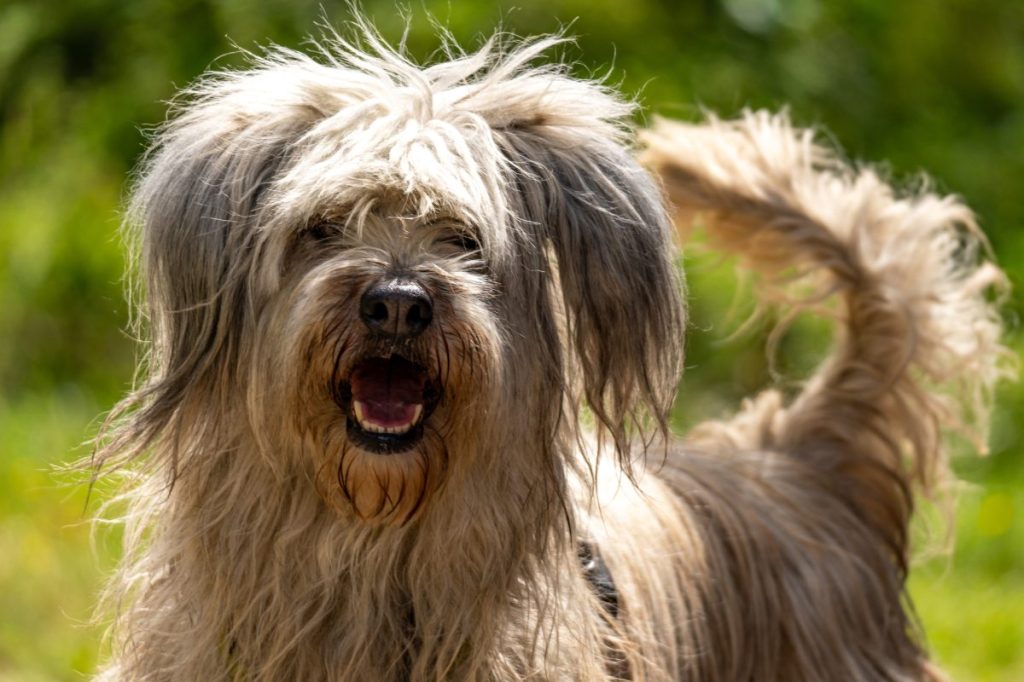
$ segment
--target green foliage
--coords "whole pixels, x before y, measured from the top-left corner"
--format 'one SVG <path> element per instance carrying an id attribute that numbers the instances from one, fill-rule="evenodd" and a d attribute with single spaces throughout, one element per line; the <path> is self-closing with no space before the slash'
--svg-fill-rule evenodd
<path id="1" fill-rule="evenodd" d="M 115 553 L 109 537 L 94 555 L 89 547 L 84 485 L 68 486 L 50 470 L 88 451 L 74 447 L 94 432 L 96 419 L 129 386 L 137 350 L 128 334 L 118 211 L 130 171 L 144 147 L 144 130 L 160 123 L 172 93 L 208 68 L 243 65 L 241 51 L 275 43 L 300 47 L 320 16 L 338 27 L 351 15 L 346 4 L 313 0 L 79 0 L 71 3 L 7 0 L 0 7 L 0 388 L 0 554 L 0 678 L 20 680 L 74 679 L 93 668 L 102 629 L 85 625 L 100 584 L 99 569 L 111 566 Z M 912 185 L 925 168 L 941 190 L 959 193 L 978 211 L 999 260 L 1019 288 L 1024 280 L 1024 210 L 1017 188 L 1024 166 L 1024 4 L 999 0 L 851 0 L 840 4 L 817 0 L 557 0 L 502 3 L 423 0 L 414 11 L 407 42 L 410 53 L 424 60 L 438 47 L 429 12 L 465 46 L 474 47 L 498 25 L 521 35 L 565 28 L 579 40 L 565 50 L 580 76 L 604 75 L 643 104 L 644 111 L 692 119 L 705 107 L 730 116 L 745 106 L 790 107 L 794 120 L 828 129 L 854 159 L 887 160 L 893 177 Z M 953 559 L 924 565 L 911 582 L 921 616 L 939 657 L 962 679 L 1005 680 L 1024 678 L 1024 464 L 1022 458 L 1024 391 L 1004 388 L 989 459 L 961 459 L 960 474 L 979 486 L 964 493 L 957 524 L 959 539 Z M 731 279 L 699 257 L 690 263 L 694 323 L 677 416 L 679 426 L 724 411 L 771 379 L 763 357 L 763 331 L 723 345 L 725 313 L 733 304 Z M 823 326 L 805 320 L 788 336 L 780 351 L 779 370 L 796 379 L 811 367 L 824 343 Z M 364 2 L 364 7 L 388 39 L 398 40 L 405 21 L 390 2 Z M 1018 352 L 1024 345 L 1016 323 L 1024 307 L 1018 296 L 1008 304 L 1007 318 Z M 740 320 L 747 309 L 741 294 L 736 309 Z"/>

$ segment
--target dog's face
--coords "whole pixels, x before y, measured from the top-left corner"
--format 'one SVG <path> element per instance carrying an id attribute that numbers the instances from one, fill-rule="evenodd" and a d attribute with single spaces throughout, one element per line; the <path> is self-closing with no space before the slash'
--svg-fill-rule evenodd
<path id="1" fill-rule="evenodd" d="M 665 213 L 657 190 L 624 148 L 622 121 L 631 109 L 595 84 L 523 66 L 547 45 L 539 42 L 491 65 L 488 50 L 423 70 L 382 48 L 373 59 L 338 47 L 326 65 L 289 53 L 266 59 L 250 72 L 209 78 L 196 87 L 179 115 L 161 131 L 134 197 L 133 213 L 142 229 L 143 262 L 153 327 L 154 365 L 147 407 L 139 412 L 140 429 L 156 435 L 174 431 L 186 458 L 190 441 L 220 439 L 225 450 L 251 440 L 259 452 L 243 454 L 279 472 L 304 471 L 337 513 L 366 521 L 400 523 L 416 518 L 461 470 L 534 489 L 531 480 L 563 481 L 567 446 L 578 435 L 577 412 L 585 404 L 626 463 L 628 431 L 646 413 L 663 424 L 679 369 L 683 314 Z"/>
<path id="2" fill-rule="evenodd" d="M 487 266 L 478 229 L 458 215 L 421 214 L 403 198 L 376 202 L 363 215 L 353 206 L 332 207 L 286 235 L 278 269 L 283 273 L 280 285 L 267 293 L 257 332 L 257 346 L 250 387 L 285 400 L 271 399 L 260 412 L 277 410 L 287 417 L 267 439 L 277 451 L 287 451 L 297 440 L 304 444 L 302 456 L 315 465 L 317 486 L 324 498 L 341 511 L 351 508 L 361 519 L 410 519 L 444 478 L 453 447 L 466 458 L 478 447 L 487 447 L 481 417 L 494 414 L 504 362 L 505 335 L 495 306 L 496 284 Z M 274 379 L 272 367 L 278 366 L 281 376 Z"/>

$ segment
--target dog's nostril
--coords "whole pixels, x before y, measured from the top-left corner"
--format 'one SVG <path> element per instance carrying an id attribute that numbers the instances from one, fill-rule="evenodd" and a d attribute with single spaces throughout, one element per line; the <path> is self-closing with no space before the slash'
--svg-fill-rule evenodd
<path id="1" fill-rule="evenodd" d="M 390 280 L 375 285 L 364 293 L 360 307 L 360 315 L 364 323 L 371 331 L 401 337 L 417 336 L 429 326 L 432 319 L 432 305 L 426 290 L 417 283 L 409 280 Z"/>
<path id="2" fill-rule="evenodd" d="M 387 305 L 382 302 L 376 302 L 368 313 L 368 317 L 375 322 L 386 323 L 389 317 L 389 313 Z"/>
<path id="3" fill-rule="evenodd" d="M 405 321 L 410 333 L 415 334 L 421 333 L 429 324 L 432 318 L 432 310 L 427 300 L 412 302 L 407 312 Z"/>

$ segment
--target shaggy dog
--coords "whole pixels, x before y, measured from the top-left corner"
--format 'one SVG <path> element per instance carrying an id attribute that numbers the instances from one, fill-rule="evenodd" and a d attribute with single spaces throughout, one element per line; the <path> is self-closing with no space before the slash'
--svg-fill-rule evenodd
<path id="1" fill-rule="evenodd" d="M 809 306 L 835 299 L 839 330 L 832 355 L 794 399 L 771 390 L 751 400 L 734 419 L 700 425 L 681 444 L 668 442 L 666 420 L 681 367 L 685 316 L 663 188 L 632 154 L 631 106 L 601 84 L 570 78 L 562 67 L 532 65 L 558 39 L 539 39 L 504 51 L 492 45 L 422 69 L 371 36 L 359 47 L 333 40 L 318 58 L 278 49 L 246 71 L 210 74 L 189 90 L 154 140 L 133 192 L 128 223 L 138 240 L 150 343 L 144 379 L 113 415 L 94 464 L 127 476 L 125 554 L 109 595 L 116 607 L 113 657 L 102 677 L 127 680 L 918 680 L 939 678 L 919 644 L 904 591 L 913 489 L 932 490 L 947 475 L 941 430 L 985 424 L 992 385 L 1002 372 L 999 322 L 985 293 L 1002 275 L 979 257 L 980 237 L 969 211 L 955 200 L 924 193 L 899 198 L 870 170 L 851 171 L 781 117 L 753 113 L 736 122 L 661 123 L 642 135 L 642 160 L 661 177 L 683 232 L 698 218 L 714 242 L 761 275 L 764 300 Z"/>

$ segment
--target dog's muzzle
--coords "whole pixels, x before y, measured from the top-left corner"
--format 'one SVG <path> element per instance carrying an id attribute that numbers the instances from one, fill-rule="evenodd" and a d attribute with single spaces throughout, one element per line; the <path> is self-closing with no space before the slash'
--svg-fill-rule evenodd
<path id="1" fill-rule="evenodd" d="M 348 416 L 347 437 L 358 447 L 377 454 L 393 454 L 411 449 L 422 439 L 424 423 L 436 406 L 440 395 L 439 389 L 424 367 L 399 356 L 366 358 L 355 365 L 348 379 L 339 388 L 336 399 Z"/>

